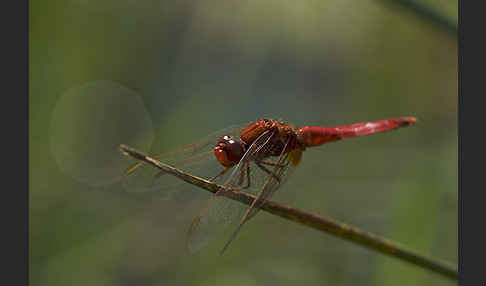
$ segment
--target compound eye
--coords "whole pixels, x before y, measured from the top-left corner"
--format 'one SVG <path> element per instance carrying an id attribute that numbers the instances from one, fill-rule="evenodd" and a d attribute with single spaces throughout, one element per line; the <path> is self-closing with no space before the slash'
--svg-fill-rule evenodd
<path id="1" fill-rule="evenodd" d="M 226 152 L 221 144 L 218 144 L 218 146 L 214 147 L 214 154 L 216 158 L 222 165 L 227 167 L 232 166 L 235 164 L 229 160 Z"/>
<path id="2" fill-rule="evenodd" d="M 225 135 L 225 136 L 219 138 L 218 143 L 218 145 L 225 144 L 229 141 L 233 139 L 232 136 Z"/>
<path id="3" fill-rule="evenodd" d="M 219 141 L 217 145 L 213 150 L 216 157 L 219 162 L 224 166 L 234 166 L 240 161 L 244 154 L 244 148 L 241 143 L 235 140 L 230 136 L 223 136 Z"/>

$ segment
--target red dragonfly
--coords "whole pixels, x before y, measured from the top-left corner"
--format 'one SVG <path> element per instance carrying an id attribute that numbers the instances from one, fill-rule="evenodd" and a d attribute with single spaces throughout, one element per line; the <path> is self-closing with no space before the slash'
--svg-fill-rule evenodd
<path id="1" fill-rule="evenodd" d="M 245 223 L 256 215 L 263 203 L 273 195 L 278 190 L 288 177 L 291 171 L 300 163 L 303 151 L 309 147 L 313 147 L 343 139 L 383 132 L 414 124 L 417 119 L 413 117 L 401 117 L 371 122 L 364 122 L 333 127 L 307 126 L 296 128 L 281 121 L 270 119 L 262 119 L 252 123 L 228 128 L 212 135 L 198 143 L 185 146 L 172 152 L 156 155 L 161 161 L 166 162 L 190 172 L 205 171 L 205 176 L 212 176 L 212 181 L 221 181 L 224 187 L 234 190 L 242 191 L 254 194 L 256 198 L 249 207 L 226 198 L 217 193 L 210 198 L 201 212 L 193 221 L 190 227 L 188 238 L 188 246 L 191 251 L 196 251 L 207 244 L 210 238 L 215 236 L 235 218 L 240 217 L 238 225 L 222 249 L 221 254 L 225 251 Z M 162 181 L 164 173 L 139 161 L 128 169 L 125 177 L 128 188 L 140 191 L 152 191 L 157 190 L 169 194 L 187 184 L 183 182 L 170 183 L 166 175 Z M 217 172 L 212 168 L 207 167 L 209 163 L 216 163 L 221 171 Z"/>

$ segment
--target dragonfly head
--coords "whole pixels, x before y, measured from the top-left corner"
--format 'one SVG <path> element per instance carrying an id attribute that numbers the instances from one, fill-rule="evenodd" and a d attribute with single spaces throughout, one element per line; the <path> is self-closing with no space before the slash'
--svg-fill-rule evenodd
<path id="1" fill-rule="evenodd" d="M 213 150 L 216 158 L 223 166 L 227 167 L 231 167 L 235 165 L 240 161 L 243 156 L 245 152 L 245 147 L 243 143 L 235 139 L 231 136 L 224 136 L 219 139 L 217 144 Z"/>

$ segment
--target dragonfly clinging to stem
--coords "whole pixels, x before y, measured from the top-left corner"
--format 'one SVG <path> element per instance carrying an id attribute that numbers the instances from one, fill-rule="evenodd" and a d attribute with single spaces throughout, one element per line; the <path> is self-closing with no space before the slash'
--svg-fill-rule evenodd
<path id="1" fill-rule="evenodd" d="M 296 128 L 282 121 L 264 118 L 245 125 L 231 127 L 215 134 L 198 143 L 185 146 L 173 152 L 161 154 L 158 158 L 176 158 L 174 164 L 179 167 L 198 165 L 204 166 L 203 162 L 217 161 L 222 168 L 212 176 L 211 181 L 223 180 L 224 189 L 251 193 L 257 196 L 247 209 L 240 205 L 235 206 L 232 201 L 222 196 L 219 191 L 209 199 L 198 216 L 194 218 L 189 230 L 188 236 L 189 248 L 195 252 L 208 242 L 210 237 L 215 235 L 236 218 L 240 218 L 236 229 L 221 250 L 222 254 L 234 239 L 245 223 L 256 215 L 265 201 L 277 192 L 293 170 L 301 161 L 303 152 L 308 148 L 349 138 L 383 132 L 411 125 L 417 121 L 415 117 L 400 117 L 383 120 L 330 127 L 316 126 L 305 126 Z M 126 172 L 126 178 L 134 176 L 145 163 L 139 162 L 130 167 Z M 201 152 L 207 147 L 211 151 Z"/>

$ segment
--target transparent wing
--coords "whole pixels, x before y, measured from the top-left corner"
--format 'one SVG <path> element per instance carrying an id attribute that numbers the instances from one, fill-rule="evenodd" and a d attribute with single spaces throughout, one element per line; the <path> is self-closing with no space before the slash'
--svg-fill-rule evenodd
<path id="1" fill-rule="evenodd" d="M 280 168 L 274 172 L 276 176 L 285 176 L 289 168 L 287 163 L 285 167 L 282 165 L 288 162 L 287 155 L 266 158 L 265 162 L 271 164 L 266 166 L 266 168 L 260 168 L 259 158 L 264 157 L 262 154 L 268 154 L 269 150 L 272 146 L 271 139 L 275 131 L 267 131 L 267 133 L 262 134 L 249 148 L 239 163 L 225 182 L 224 186 L 250 193 L 257 195 L 269 177 L 276 163 L 281 160 Z M 188 244 L 189 250 L 193 252 L 197 251 L 203 247 L 230 225 L 237 218 L 241 218 L 248 208 L 248 206 L 219 195 L 213 195 L 202 210 L 199 216 L 194 219 L 189 231 L 188 240 Z M 268 198 L 276 191 L 284 178 L 281 178 L 278 185 L 273 182 L 269 183 L 263 197 Z M 257 204 L 251 216 L 253 216 L 262 204 Z"/>
<path id="2" fill-rule="evenodd" d="M 279 157 L 269 157 L 256 161 L 255 164 L 266 173 L 265 181 L 261 186 L 256 195 L 256 198 L 243 215 L 237 228 L 229 238 L 221 251 L 222 254 L 225 251 L 247 221 L 256 215 L 265 201 L 275 194 L 280 187 L 286 180 L 295 166 L 291 163 L 291 159 L 294 154 L 292 153 L 286 153 L 282 151 Z M 283 150 L 285 150 L 289 142 L 288 140 L 284 146 Z"/>
<path id="3" fill-rule="evenodd" d="M 212 150 L 221 136 L 228 135 L 238 136 L 241 130 L 249 124 L 240 124 L 231 126 L 213 133 L 200 140 L 196 143 L 183 146 L 171 151 L 150 156 L 163 162 L 200 177 L 211 178 L 215 176 L 222 168 L 215 158 Z M 148 193 L 152 196 L 162 199 L 170 199 L 174 194 L 179 193 L 183 189 L 191 189 L 192 186 L 156 168 L 141 161 L 135 161 L 125 172 L 122 180 L 122 184 L 126 191 L 132 193 Z"/>
<path id="4" fill-rule="evenodd" d="M 246 209 L 244 205 L 230 199 L 220 196 L 213 195 L 207 202 L 201 212 L 201 214 L 194 218 L 189 230 L 187 245 L 190 252 L 197 252 L 218 236 L 223 231 L 234 221 L 243 214 Z"/>
<path id="5" fill-rule="evenodd" d="M 262 185 L 254 204 L 248 208 L 248 211 L 242 219 L 240 223 L 242 224 L 251 218 L 259 211 L 265 200 L 270 199 L 279 189 L 282 184 L 284 184 L 294 169 L 294 165 L 290 163 L 290 157 L 291 153 L 282 153 L 278 159 L 274 160 L 271 158 L 259 162 L 259 167 L 265 167 L 265 165 L 272 166 L 271 170 L 271 174 L 268 174 L 266 182 Z"/>

